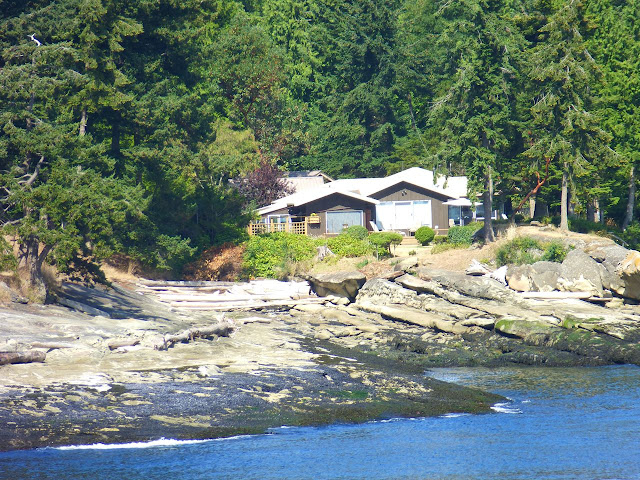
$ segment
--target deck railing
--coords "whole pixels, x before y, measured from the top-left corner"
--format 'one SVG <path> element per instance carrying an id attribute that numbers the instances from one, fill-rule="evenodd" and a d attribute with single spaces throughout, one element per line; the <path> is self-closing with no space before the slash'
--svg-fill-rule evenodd
<path id="1" fill-rule="evenodd" d="M 255 235 L 278 232 L 284 232 L 302 235 L 306 235 L 307 233 L 308 222 L 304 221 L 304 222 L 271 223 L 252 223 L 248 225 L 247 230 L 249 235 Z"/>

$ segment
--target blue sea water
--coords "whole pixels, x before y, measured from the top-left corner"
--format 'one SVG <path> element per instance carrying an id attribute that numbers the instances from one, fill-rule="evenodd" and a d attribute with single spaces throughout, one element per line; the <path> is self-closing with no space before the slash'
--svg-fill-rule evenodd
<path id="1" fill-rule="evenodd" d="M 324 427 L 276 428 L 268 434 L 198 442 L 159 441 L 149 444 L 134 444 L 106 447 L 46 449 L 0 453 L 0 479 L 150 479 L 426 479 L 474 480 L 479 479 L 576 479 L 599 480 L 640 479 L 640 368 L 633 366 L 561 369 L 539 368 L 469 369 L 436 369 L 427 373 L 435 378 L 481 388 L 507 396 L 511 401 L 495 406 L 493 413 L 480 415 L 446 415 L 438 418 L 400 419 L 356 425 L 335 425 Z"/>

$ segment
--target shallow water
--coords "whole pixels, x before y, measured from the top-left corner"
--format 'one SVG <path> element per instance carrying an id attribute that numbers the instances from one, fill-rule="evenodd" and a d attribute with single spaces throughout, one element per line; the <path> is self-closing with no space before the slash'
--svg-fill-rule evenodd
<path id="1" fill-rule="evenodd" d="M 270 434 L 209 441 L 189 442 L 164 441 L 151 444 L 129 444 L 127 448 L 106 447 L 37 450 L 0 453 L 0 479 L 139 479 L 444 479 L 466 480 L 487 479 L 640 479 L 640 368 L 633 366 L 561 369 L 537 368 L 501 369 L 436 369 L 427 373 L 439 379 L 481 388 L 508 396 L 512 401 L 494 406 L 494 413 L 482 415 L 447 415 L 438 418 L 402 419 L 356 425 L 338 425 L 316 428 L 303 427 L 273 429 Z"/>

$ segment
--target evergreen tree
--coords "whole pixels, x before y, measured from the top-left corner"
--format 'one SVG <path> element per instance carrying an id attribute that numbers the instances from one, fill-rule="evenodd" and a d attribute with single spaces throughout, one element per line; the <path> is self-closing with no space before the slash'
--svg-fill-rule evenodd
<path id="1" fill-rule="evenodd" d="M 438 97 L 434 102 L 430 114 L 431 127 L 439 132 L 440 146 L 438 157 L 447 164 L 460 161 L 469 179 L 469 194 L 472 199 L 478 191 L 482 193 L 484 206 L 484 237 L 486 241 L 493 241 L 494 237 L 491 218 L 493 207 L 493 192 L 496 176 L 503 168 L 513 135 L 515 116 L 515 84 L 517 69 L 514 58 L 523 48 L 524 40 L 506 14 L 504 7 L 500 3 L 473 0 L 444 4 L 438 13 L 442 18 L 435 42 L 434 48 L 441 53 L 437 66 L 442 74 L 438 87 Z"/>
<path id="2" fill-rule="evenodd" d="M 568 0 L 548 18 L 547 24 L 540 29 L 540 33 L 544 38 L 529 55 L 530 69 L 529 75 L 538 94 L 531 109 L 532 116 L 531 129 L 533 133 L 532 144 L 526 153 L 532 159 L 551 159 L 552 164 L 562 172 L 561 200 L 561 229 L 568 230 L 568 194 L 570 177 L 573 173 L 575 182 L 596 178 L 600 167 L 606 165 L 604 161 L 612 156 L 608 147 L 609 135 L 601 128 L 599 119 L 595 113 L 595 98 L 593 90 L 598 74 L 595 62 L 587 50 L 581 32 L 585 27 L 583 7 L 579 0 Z"/>

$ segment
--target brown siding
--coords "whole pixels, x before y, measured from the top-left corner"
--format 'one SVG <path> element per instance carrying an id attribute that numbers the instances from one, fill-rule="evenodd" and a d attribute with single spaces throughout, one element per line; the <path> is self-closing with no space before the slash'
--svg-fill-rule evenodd
<path id="1" fill-rule="evenodd" d="M 440 229 L 448 229 L 448 205 L 444 205 L 442 200 L 432 199 L 432 225 L 435 229 L 436 225 Z"/>
<path id="2" fill-rule="evenodd" d="M 359 210 L 364 211 L 365 219 L 367 218 L 367 210 L 369 210 L 369 216 L 373 216 L 373 209 L 374 205 L 337 193 L 307 204 L 301 207 L 304 215 L 307 216 L 313 213 L 317 213 L 320 217 L 320 224 L 311 224 L 308 231 L 310 235 L 324 235 L 326 232 L 326 211 L 344 211 Z"/>

